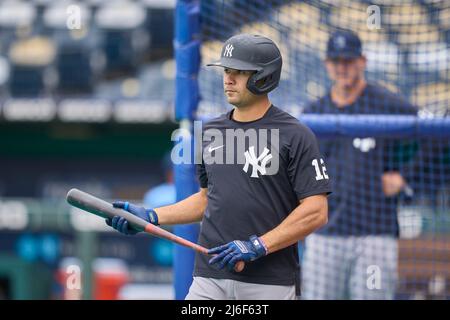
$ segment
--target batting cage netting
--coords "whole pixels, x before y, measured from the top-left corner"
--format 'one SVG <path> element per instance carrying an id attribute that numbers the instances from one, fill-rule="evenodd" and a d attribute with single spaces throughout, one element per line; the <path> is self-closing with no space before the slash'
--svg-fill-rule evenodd
<path id="1" fill-rule="evenodd" d="M 329 197 L 329 223 L 299 244 L 302 269 L 302 297 L 308 299 L 419 299 L 450 298 L 450 81 L 450 2 L 437 0 L 305 1 L 210 0 L 201 2 L 201 69 L 199 74 L 200 100 L 197 117 L 212 117 L 230 109 L 223 95 L 222 69 L 203 67 L 207 63 L 219 58 L 223 42 L 237 33 L 249 33 L 267 36 L 276 42 L 283 56 L 283 68 L 279 87 L 269 95 L 272 102 L 312 128 L 319 140 L 326 167 L 317 162 L 317 177 L 329 176 L 334 190 Z M 369 84 L 389 90 L 392 94 L 367 95 L 366 107 L 356 111 L 348 107 L 341 111 L 309 110 L 310 104 L 328 94 L 331 84 L 324 61 L 328 39 L 333 32 L 340 28 L 354 30 L 361 39 L 367 63 L 365 74 Z M 400 193 L 388 189 L 399 179 L 403 180 Z M 416 106 L 417 112 L 405 111 L 405 106 Z"/>

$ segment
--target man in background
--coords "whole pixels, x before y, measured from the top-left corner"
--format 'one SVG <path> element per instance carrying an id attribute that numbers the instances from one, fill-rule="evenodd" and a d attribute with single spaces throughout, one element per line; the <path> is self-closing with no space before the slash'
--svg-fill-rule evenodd
<path id="1" fill-rule="evenodd" d="M 394 299 L 397 277 L 398 243 L 399 229 L 397 219 L 398 194 L 408 189 L 402 166 L 392 157 L 398 145 L 397 141 L 367 137 L 326 141 L 322 141 L 320 148 L 328 164 L 328 172 L 334 178 L 332 182 L 334 193 L 329 200 L 329 223 L 315 233 L 306 238 L 303 266 L 302 296 L 306 299 Z M 307 107 L 304 112 L 311 113 L 342 115 L 366 114 L 377 115 L 390 115 L 394 114 L 415 115 L 417 110 L 409 103 L 397 95 L 376 84 L 367 83 L 365 77 L 366 59 L 363 55 L 361 41 L 353 31 L 341 30 L 336 32 L 330 37 L 327 47 L 326 68 L 333 85 L 327 94 Z M 379 277 L 369 280 L 370 276 Z"/>

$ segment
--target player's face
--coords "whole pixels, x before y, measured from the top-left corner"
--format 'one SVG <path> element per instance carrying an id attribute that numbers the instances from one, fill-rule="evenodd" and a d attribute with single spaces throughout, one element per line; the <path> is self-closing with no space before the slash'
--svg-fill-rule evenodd
<path id="1" fill-rule="evenodd" d="M 251 93 L 247 88 L 247 83 L 250 76 L 252 75 L 253 71 L 245 71 L 225 68 L 223 77 L 224 85 L 224 89 L 225 95 L 229 103 L 237 107 L 241 107 L 246 106 L 250 104 L 255 100 L 256 96 Z"/>
<path id="2" fill-rule="evenodd" d="M 346 58 L 326 59 L 326 67 L 330 78 L 334 81 L 336 86 L 347 89 L 351 89 L 352 87 L 356 85 L 357 81 L 364 77 L 364 72 L 366 64 L 366 61 L 364 57 L 357 58 Z"/>

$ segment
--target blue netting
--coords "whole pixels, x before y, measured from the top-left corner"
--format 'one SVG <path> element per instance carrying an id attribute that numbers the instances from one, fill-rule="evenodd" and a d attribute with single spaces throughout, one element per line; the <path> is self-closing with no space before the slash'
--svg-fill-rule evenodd
<path id="1" fill-rule="evenodd" d="M 304 298 L 450 298 L 450 258 L 450 125 L 447 117 L 450 109 L 450 58 L 449 39 L 450 3 L 446 1 L 411 0 L 407 1 L 249 1 L 240 0 L 227 1 L 201 1 L 202 43 L 202 65 L 218 58 L 223 41 L 232 35 L 243 32 L 261 34 L 273 39 L 281 49 L 283 57 L 283 69 L 280 87 L 269 95 L 275 105 L 286 110 L 309 125 L 318 136 L 335 192 L 329 199 L 329 226 L 326 232 L 319 232 L 300 244 L 302 253 Z M 331 116 L 301 115 L 304 108 L 311 102 L 325 95 L 331 84 L 324 66 L 325 49 L 330 33 L 338 28 L 352 29 L 357 32 L 363 41 L 363 49 L 368 61 L 366 72 L 368 81 L 386 88 L 404 98 L 418 108 L 418 116 L 388 116 L 402 112 L 396 105 L 387 105 L 392 101 L 380 96 L 377 102 L 383 116 Z M 197 115 L 201 117 L 212 117 L 231 108 L 224 99 L 221 70 L 202 67 L 199 77 L 201 101 Z M 383 190 L 382 178 L 383 172 L 400 172 L 407 182 L 407 186 L 398 196 L 386 197 Z M 370 29 L 367 24 L 368 8 L 372 4 L 377 5 L 381 13 L 381 29 Z"/>

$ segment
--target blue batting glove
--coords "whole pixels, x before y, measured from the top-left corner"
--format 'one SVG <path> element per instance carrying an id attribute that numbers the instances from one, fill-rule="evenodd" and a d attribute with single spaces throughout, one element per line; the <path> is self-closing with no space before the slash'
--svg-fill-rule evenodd
<path id="1" fill-rule="evenodd" d="M 224 245 L 213 248 L 208 251 L 208 254 L 215 254 L 215 256 L 209 260 L 209 265 L 217 264 L 219 269 L 223 269 L 226 265 L 230 271 L 233 271 L 235 266 L 238 261 L 243 261 L 248 262 L 253 261 L 268 254 L 264 243 L 260 238 L 255 235 L 250 237 L 250 241 L 246 241 L 236 240 Z"/>
<path id="2" fill-rule="evenodd" d="M 158 222 L 158 217 L 156 213 L 153 209 L 145 209 L 147 208 L 137 206 L 128 202 L 121 201 L 113 202 L 113 207 L 123 209 L 144 220 L 155 225 L 159 225 Z M 120 232 L 126 235 L 134 235 L 140 232 L 131 226 L 125 218 L 118 216 L 114 216 L 116 217 L 106 219 L 106 224 L 110 226 Z"/>

